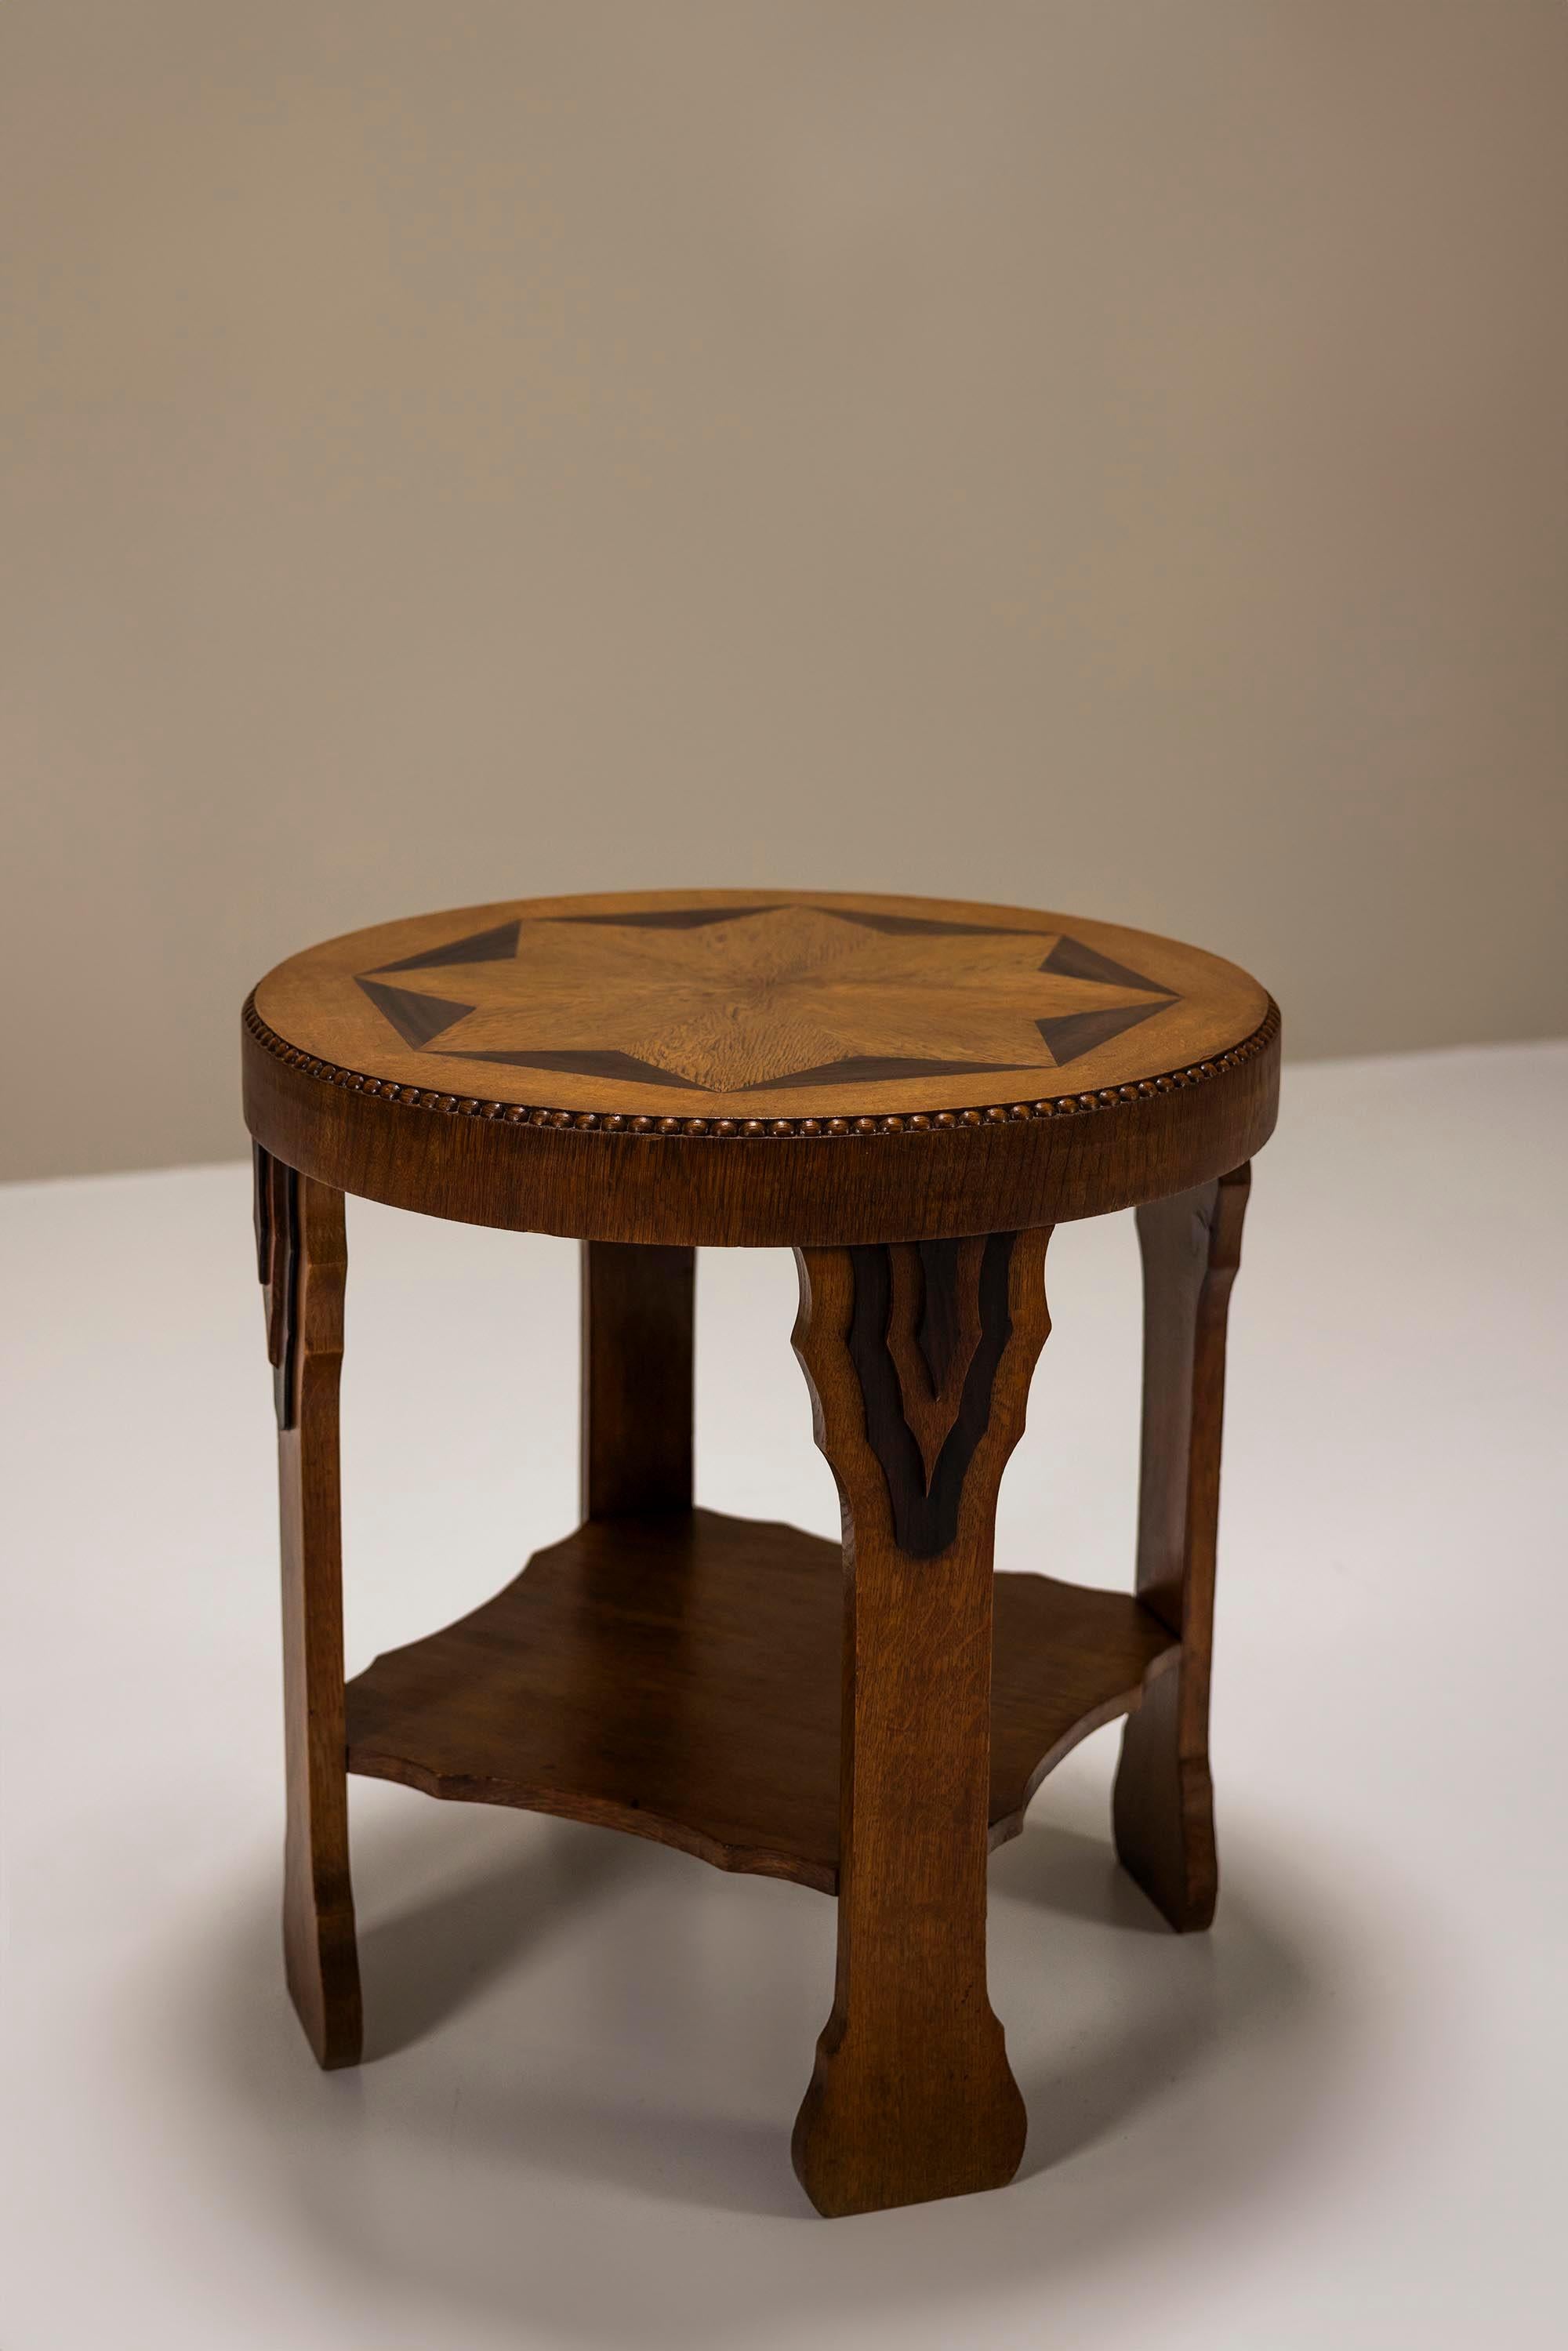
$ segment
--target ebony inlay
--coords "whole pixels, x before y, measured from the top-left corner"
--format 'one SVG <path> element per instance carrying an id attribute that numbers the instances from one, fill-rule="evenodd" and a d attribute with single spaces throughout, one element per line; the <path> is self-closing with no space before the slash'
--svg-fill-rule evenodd
<path id="1" fill-rule="evenodd" d="M 486 1050 L 450 1051 L 443 1050 L 439 1057 L 626 1080 L 640 1083 L 691 1089 L 693 1081 L 680 1074 L 622 1051 L 607 1050 Z"/>
<path id="2" fill-rule="evenodd" d="M 1031 1066 L 1028 1063 L 910 1057 L 856 1055 L 755 1081 L 742 1090 L 749 1093 L 810 1083 L 831 1085 L 927 1076 L 998 1072 Z"/>
<path id="3" fill-rule="evenodd" d="M 362 976 L 357 984 L 396 1030 L 404 1042 L 419 1050 L 428 1046 L 434 1038 L 473 1011 L 473 1006 L 391 987 Z"/>
<path id="4" fill-rule="evenodd" d="M 1220 1009 L 1233 986 L 1229 970 L 1172 942 L 1025 909 L 988 909 L 944 902 L 788 894 L 664 904 L 644 898 L 517 901 L 405 922 L 334 943 L 311 1013 L 310 1050 L 334 1064 L 394 1084 L 515 1103 L 528 1089 L 515 1072 L 554 1072 L 552 1112 L 662 1116 L 677 1090 L 713 1124 L 765 1112 L 770 1134 L 785 1133 L 779 1118 L 852 1115 L 940 1113 L 1036 1102 L 1069 1063 L 1073 1091 L 1119 1086 L 1215 1056 L 1245 1038 L 1243 1018 Z M 1162 1063 L 1145 1062 L 1140 1029 L 1155 1009 Z"/>
<path id="5" fill-rule="evenodd" d="M 611 914 L 591 914 L 552 917 L 557 923 L 619 927 L 641 927 L 653 929 L 694 929 L 777 911 L 775 904 L 749 905 L 646 910 Z"/>
<path id="6" fill-rule="evenodd" d="M 831 915 L 834 918 L 891 935 L 1012 936 L 1045 935 L 1031 929 L 852 910 L 831 906 L 811 909 Z"/>
<path id="7" fill-rule="evenodd" d="M 928 1475 L 919 1437 L 907 1415 L 899 1367 L 888 1340 L 894 1296 L 893 1249 L 911 1244 L 852 1248 L 854 1290 L 848 1346 L 863 1396 L 867 1438 L 885 1476 L 897 1545 L 911 1558 L 934 1559 L 956 1539 L 965 1479 L 989 1417 L 992 1385 L 1011 1328 L 1008 1273 L 1017 1234 L 1003 1233 L 986 1238 L 976 1276 L 979 1329 L 954 1422 Z M 933 1348 L 942 1361 L 942 1330 L 958 1324 L 956 1299 L 941 1303 L 944 1290 L 956 1290 L 966 1242 L 941 1241 L 922 1246 L 920 1255 L 929 1300 L 935 1288 L 939 1301 L 932 1319 Z"/>
<path id="8" fill-rule="evenodd" d="M 1037 1025 L 1059 1068 L 1071 1062 L 1125 1032 L 1161 1009 L 1169 999 L 1164 998 L 1145 1005 L 1083 1011 L 1039 1020 Z"/>
<path id="9" fill-rule="evenodd" d="M 922 1301 L 914 1333 L 935 1390 L 942 1390 L 959 1348 L 961 1329 L 968 1337 L 967 1319 L 961 1311 L 959 1294 L 959 1257 L 966 1244 L 956 1241 L 930 1241 L 912 1245 L 922 1272 Z M 969 1336 L 970 1353 L 976 1341 Z"/>
<path id="10" fill-rule="evenodd" d="M 1040 966 L 1040 969 L 1064 977 L 1121 987 L 1145 990 L 1168 998 L 1170 992 L 1155 982 L 1067 935 L 1062 935 Z"/>
<path id="11" fill-rule="evenodd" d="M 513 920 L 451 943 L 423 951 L 376 967 L 380 973 L 406 971 L 455 965 L 505 960 L 516 955 L 521 925 L 519 920 Z"/>
<path id="12" fill-rule="evenodd" d="M 254 1217 L 259 1279 L 264 1288 L 268 1360 L 273 1368 L 275 1412 L 280 1432 L 295 1426 L 298 1349 L 299 1228 L 298 1180 L 296 1171 L 253 1143 Z"/>

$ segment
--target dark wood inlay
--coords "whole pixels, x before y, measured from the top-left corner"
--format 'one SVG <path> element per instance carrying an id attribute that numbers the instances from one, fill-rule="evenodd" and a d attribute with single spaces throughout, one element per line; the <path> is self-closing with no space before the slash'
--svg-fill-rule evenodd
<path id="1" fill-rule="evenodd" d="M 977 936 L 998 935 L 1019 936 L 1049 935 L 1043 930 L 904 915 L 885 913 L 848 910 L 828 904 L 816 909 L 841 920 L 891 935 L 918 935 Z"/>
<path id="2" fill-rule="evenodd" d="M 1064 933 L 1040 965 L 1040 970 L 1085 981 L 1168 995 L 1159 985 Z"/>
<path id="3" fill-rule="evenodd" d="M 520 1068 L 532 1068 L 700 1092 L 687 1078 L 621 1051 L 564 1049 L 557 1050 L 494 1050 L 461 1052 L 442 1050 L 436 1057 L 473 1061 Z"/>
<path id="4" fill-rule="evenodd" d="M 521 921 L 514 919 L 444 946 L 434 947 L 376 967 L 378 973 L 410 971 L 423 968 L 504 960 L 516 956 Z"/>
<path id="5" fill-rule="evenodd" d="M 418 1092 L 540 1106 L 525 1073 L 553 1070 L 549 1108 L 609 1120 L 666 1115 L 665 1094 L 688 1087 L 710 1130 L 763 1115 L 772 1134 L 791 1118 L 904 1118 L 969 1110 L 1022 1117 L 1051 1092 L 1068 1056 L 1074 1096 L 1135 1085 L 1234 1052 L 1260 1033 L 1268 1000 L 1244 975 L 1177 942 L 1041 912 L 938 901 L 707 893 L 510 902 L 408 920 L 329 942 L 277 967 L 256 993 L 257 1015 L 286 1043 L 334 1066 Z M 1051 1030 L 1040 1025 L 1132 1010 L 1145 1017 Z M 1142 1045 L 1145 1025 L 1158 1035 L 1157 1057 Z"/>
<path id="6" fill-rule="evenodd" d="M 977 1282 L 977 1261 L 984 1244 L 979 1237 L 971 1239 L 901 1245 L 920 1267 L 922 1296 L 915 1336 L 934 1387 L 939 1391 L 955 1370 L 966 1372 L 980 1331 Z"/>
<path id="7" fill-rule="evenodd" d="M 392 987 L 361 976 L 357 984 L 406 1044 L 419 1050 L 427 1047 L 434 1039 L 474 1010 L 473 1006 Z"/>
<path id="8" fill-rule="evenodd" d="M 905 1413 L 903 1383 L 887 1339 L 893 1303 L 893 1250 L 887 1246 L 852 1249 L 854 1290 L 848 1345 L 864 1400 L 866 1436 L 886 1480 L 896 1541 L 902 1552 L 914 1559 L 933 1559 L 946 1550 L 957 1537 L 965 1479 L 989 1418 L 992 1384 L 1009 1334 L 1009 1271 L 1015 1234 L 989 1236 L 972 1272 L 979 1331 L 965 1379 L 957 1412 L 928 1476 L 918 1436 Z M 937 1248 L 953 1254 L 943 1262 L 958 1271 L 957 1243 L 942 1243 Z"/>
<path id="9" fill-rule="evenodd" d="M 583 970 L 580 951 L 523 944 L 521 917 L 401 957 L 359 976 L 359 986 L 409 1045 L 453 1059 L 734 1095 L 1028 1071 L 1079 1058 L 1146 1017 L 1093 1001 L 1109 987 L 1153 989 L 1136 972 L 1064 934 L 1037 967 L 1004 945 L 1002 968 L 971 968 L 985 946 L 943 953 L 946 942 L 1035 940 L 1046 935 L 1015 926 L 832 907 L 770 904 L 644 909 L 549 917 L 549 930 L 587 925 L 646 934 L 696 932 L 766 920 L 748 946 L 699 950 L 604 947 Z M 1006 990 L 1019 981 L 1092 994 L 1089 1004 L 1037 1018 L 1033 1029 L 1055 1057 L 856 1050 L 813 1061 L 788 1059 L 788 1045 L 879 1028 L 908 1029 L 910 1011 L 884 1010 L 879 956 L 903 964 L 904 987 L 940 994 L 920 1024 L 1013 1045 L 1032 1042 Z M 382 975 L 486 965 L 506 967 L 472 981 L 470 1003 L 388 986 Z M 583 987 L 598 991 L 604 1029 L 630 1033 L 626 1043 L 549 1042 L 549 1022 L 580 1021 Z M 833 926 L 852 925 L 886 939 L 847 953 Z"/>
<path id="10" fill-rule="evenodd" d="M 557 922 L 617 927 L 639 927 L 652 929 L 696 929 L 777 911 L 777 904 L 753 904 L 560 915 L 550 918 Z"/>
<path id="11" fill-rule="evenodd" d="M 944 1446 L 958 1416 L 967 1376 L 981 1335 L 978 1292 L 979 1262 L 985 1245 L 982 1238 L 894 1246 L 890 1249 L 891 1294 L 886 1343 L 898 1374 L 904 1418 L 919 1444 L 927 1492 Z"/>
<path id="12" fill-rule="evenodd" d="M 1006 1072 L 1031 1065 L 1013 1062 L 948 1061 L 918 1057 L 855 1056 L 806 1069 L 798 1070 L 752 1083 L 742 1091 L 751 1093 L 810 1084 L 831 1086 L 931 1076 Z"/>
<path id="13" fill-rule="evenodd" d="M 279 1431 L 295 1426 L 298 1390 L 299 1255 L 300 1245 L 299 1182 L 297 1172 L 253 1144 L 254 1212 L 259 1280 L 263 1283 L 268 1360 L 273 1368 L 275 1410 Z"/>
<path id="14" fill-rule="evenodd" d="M 1165 1008 L 1167 998 L 1137 1006 L 1091 1010 L 1040 1020 L 1037 1025 L 1058 1067 L 1065 1066 L 1124 1034 Z"/>

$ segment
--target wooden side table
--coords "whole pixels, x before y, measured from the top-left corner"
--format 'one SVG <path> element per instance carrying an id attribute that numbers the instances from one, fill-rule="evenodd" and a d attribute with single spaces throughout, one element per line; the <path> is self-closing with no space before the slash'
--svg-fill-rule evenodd
<path id="1" fill-rule="evenodd" d="M 1263 989 L 1232 965 L 1169 940 L 1033 909 L 801 892 L 702 892 L 530 900 L 413 918 L 326 943 L 276 967 L 244 1009 L 245 1102 L 256 1144 L 257 1236 L 280 1437 L 287 1781 L 284 1944 L 293 2001 L 323 2066 L 359 2059 L 361 2018 L 348 1846 L 347 1772 L 612 1826 L 839 1896 L 837 1991 L 794 2134 L 795 2168 L 818 2210 L 838 2215 L 1003 2185 L 1021 2159 L 1026 2117 L 986 1989 L 986 1866 L 1052 1764 L 1094 1727 L 1127 1715 L 1113 1806 L 1118 1855 L 1176 1928 L 1207 1926 L 1218 1887 L 1207 1736 L 1226 1320 L 1253 1155 L 1275 1122 L 1280 1018 Z M 583 1524 L 482 1608 L 343 1681 L 338 1453 L 347 1192 L 444 1217 L 583 1242 Z M 992 1568 L 995 1502 L 1048 1322 L 1041 1265 L 1053 1223 L 1136 1207 L 1145 1290 L 1145 1371 L 1136 1597 Z M 793 1246 L 802 1299 L 794 1340 L 843 1508 L 843 1550 L 781 1525 L 725 1518 L 692 1506 L 693 1289 L 698 1246 Z"/>

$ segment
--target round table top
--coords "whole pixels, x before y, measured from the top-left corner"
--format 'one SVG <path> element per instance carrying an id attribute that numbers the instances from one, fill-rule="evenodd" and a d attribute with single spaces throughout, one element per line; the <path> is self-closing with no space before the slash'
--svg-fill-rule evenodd
<path id="1" fill-rule="evenodd" d="M 350 935 L 296 956 L 268 975 L 256 993 L 259 1015 L 288 1042 L 360 1071 L 425 1089 L 605 1115 L 776 1121 L 935 1113 L 1120 1085 L 1222 1053 L 1255 1031 L 1268 1010 L 1265 991 L 1230 963 L 1173 941 L 1064 914 L 908 898 L 710 891 L 523 901 L 419 916 Z"/>
<path id="2" fill-rule="evenodd" d="M 1045 1120 L 1216 1083 L 1272 1040 L 1278 1023 L 1265 990 L 1228 961 L 1161 936 L 1058 913 L 939 900 L 807 892 L 707 890 L 521 900 L 416 916 L 344 935 L 290 957 L 261 981 L 246 1016 L 250 1042 L 277 1062 L 372 1102 L 603 1138 L 758 1142 L 916 1134 Z M 641 1162 L 643 1186 L 674 1175 L 669 1157 Z M 810 1177 L 813 1196 L 842 1179 L 842 1159 Z M 558 1213 L 542 1229 L 579 1229 Z M 732 1162 L 723 1181 L 733 1192 L 741 1163 Z"/>

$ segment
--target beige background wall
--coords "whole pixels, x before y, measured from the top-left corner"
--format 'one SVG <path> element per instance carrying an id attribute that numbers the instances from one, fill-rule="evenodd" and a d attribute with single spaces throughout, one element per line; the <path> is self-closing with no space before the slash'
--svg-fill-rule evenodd
<path id="1" fill-rule="evenodd" d="M 1349 1052 L 1568 1029 L 1563 914 L 1568 792 L 1568 14 L 1553 0 L 10 0 L 0 37 L 0 151 L 8 294 L 4 364 L 3 1173 L 49 1174 L 235 1154 L 236 1010 L 249 979 L 310 938 L 415 907 L 570 888 L 763 881 L 1018 897 L 1192 935 L 1254 967 L 1284 1000 L 1297 1053 Z"/>

